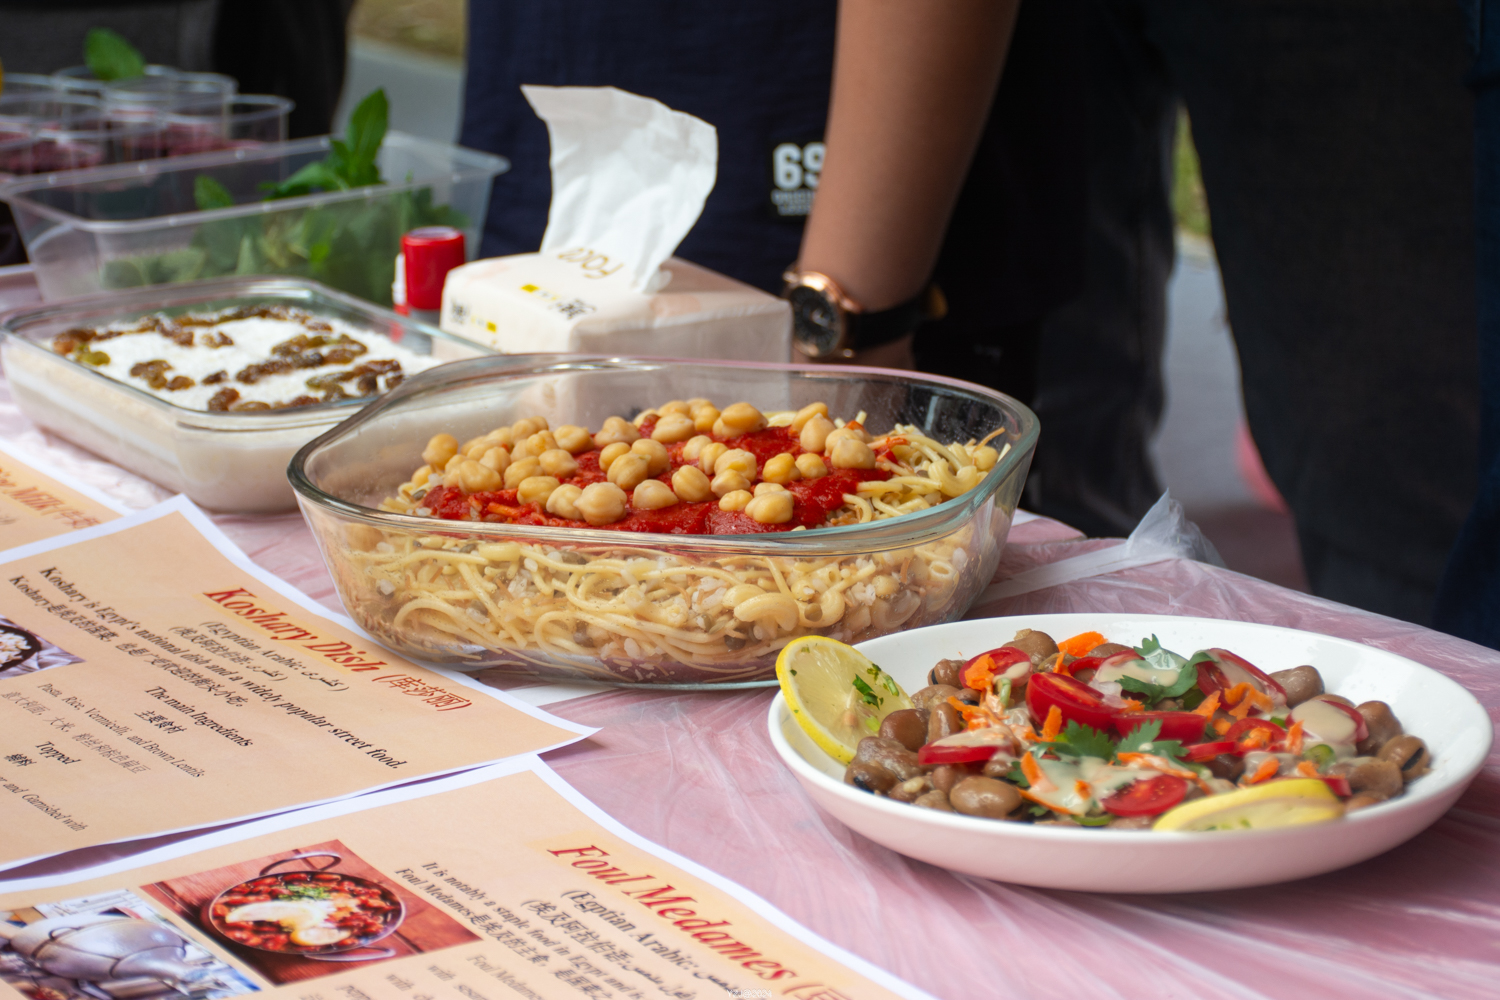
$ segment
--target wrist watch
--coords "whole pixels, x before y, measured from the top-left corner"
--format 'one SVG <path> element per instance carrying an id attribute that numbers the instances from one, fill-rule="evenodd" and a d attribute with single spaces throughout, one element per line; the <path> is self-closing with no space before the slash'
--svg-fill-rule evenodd
<path id="1" fill-rule="evenodd" d="M 941 318 L 946 312 L 946 302 L 939 288 L 932 283 L 915 297 L 891 308 L 868 313 L 848 297 L 833 279 L 819 272 L 799 270 L 795 265 L 784 273 L 785 286 L 783 294 L 792 307 L 794 345 L 804 356 L 818 360 L 853 357 L 855 352 L 892 342 L 912 333 L 925 322 Z"/>

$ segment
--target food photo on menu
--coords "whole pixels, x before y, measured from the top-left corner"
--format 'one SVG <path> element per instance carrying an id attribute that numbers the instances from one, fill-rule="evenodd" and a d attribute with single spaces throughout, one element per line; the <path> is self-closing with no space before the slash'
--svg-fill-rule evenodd
<path id="1" fill-rule="evenodd" d="M 433 96 L 384 76 L 382 50 L 344 36 L 386 24 L 382 45 L 429 34 L 394 26 L 394 0 L 362 0 L 310 28 L 325 5 L 220 4 L 212 61 L 254 51 L 242 80 L 128 33 L 0 9 L 0 1000 L 194 1000 L 283 993 L 289 1000 L 795 1000 L 1050 995 L 1488 997 L 1497 960 L 1479 945 L 1495 911 L 1493 608 L 1456 612 L 1465 561 L 1482 532 L 1451 549 L 1473 482 L 1459 499 L 1409 455 L 1375 487 L 1339 463 L 1373 448 L 1319 422 L 1382 428 L 1381 448 L 1401 444 L 1473 386 L 1450 374 L 1416 415 L 1387 400 L 1377 418 L 1346 398 L 1364 369 L 1318 356 L 1328 398 L 1314 413 L 1300 403 L 1308 357 L 1286 348 L 1269 391 L 1258 321 L 1239 304 L 1226 387 L 1235 434 L 1214 465 L 1165 420 L 1202 424 L 1215 414 L 1166 360 L 1173 252 L 1237 301 L 1283 302 L 1203 236 L 1130 231 L 1140 301 L 1104 303 L 1104 261 L 1087 232 L 1122 233 L 1083 180 L 1105 174 L 1093 135 L 1085 145 L 1055 133 L 1095 121 L 1060 78 L 1086 69 L 1025 56 L 1053 21 L 1105 15 L 1034 5 L 938 5 L 921 13 L 853 0 L 798 11 L 795 25 L 774 5 L 734 15 L 694 12 L 694 36 L 754 49 L 790 40 L 838 60 L 780 54 L 805 113 L 785 115 L 716 56 L 712 86 L 687 86 L 678 12 L 655 20 L 600 9 L 577 13 L 569 46 L 533 43 L 554 29 L 529 3 L 404 5 L 398 21 L 463 7 L 461 127 Z M 1272 521 L 1296 553 L 1295 574 L 1262 578 L 1249 556 Z M 280 71 L 288 36 L 309 65 L 350 65 L 327 94 Z M 1176 105 L 1171 175 L 1197 178 L 1192 124 Z M 1248 255 L 1302 259 L 1237 238 L 1234 202 L 1214 214 L 1215 233 Z M 1351 224 L 1330 271 L 1377 251 Z M 1205 958 L 1232 935 L 1245 952 L 1232 970 Z M 1216 507 L 1229 491 L 1254 497 L 1256 518 Z M 610 56 L 591 66 L 592 32 L 611 35 Z M 1327 476 L 1344 467 L 1342 505 L 1329 506 Z M 1223 125 L 1195 101 L 1207 144 Z M 1431 433 L 1433 457 L 1469 439 Z M 1177 484 L 1215 479 L 1212 503 Z M 1283 316 L 1286 343 L 1318 339 Z M 31 71 L 80 48 L 85 63 Z"/>

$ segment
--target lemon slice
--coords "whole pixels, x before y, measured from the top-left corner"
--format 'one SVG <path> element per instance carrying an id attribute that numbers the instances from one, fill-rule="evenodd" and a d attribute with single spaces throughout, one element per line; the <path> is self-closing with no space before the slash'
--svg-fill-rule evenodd
<path id="1" fill-rule="evenodd" d="M 848 644 L 820 636 L 803 636 L 783 647 L 776 664 L 777 678 L 790 711 L 804 731 L 826 752 L 845 765 L 852 760 L 859 740 L 877 734 L 882 720 L 892 712 L 913 707 L 911 700 L 892 677 Z"/>
<path id="2" fill-rule="evenodd" d="M 1220 830 L 1265 829 L 1323 822 L 1343 816 L 1343 804 L 1322 780 L 1311 778 L 1298 778 L 1269 782 L 1184 803 L 1163 814 L 1152 827 L 1157 831 L 1182 831 L 1186 832 Z"/>

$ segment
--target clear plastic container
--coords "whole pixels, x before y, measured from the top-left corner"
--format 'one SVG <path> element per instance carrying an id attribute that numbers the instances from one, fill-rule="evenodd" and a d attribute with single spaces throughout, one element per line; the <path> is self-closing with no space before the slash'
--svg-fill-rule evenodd
<path id="1" fill-rule="evenodd" d="M 994 574 L 1037 439 L 1037 419 L 1025 406 L 982 387 L 938 377 L 859 368 L 540 356 L 464 361 L 411 379 L 349 421 L 309 443 L 294 457 L 288 473 L 345 606 L 364 629 L 405 655 L 466 670 L 493 668 L 537 677 L 685 687 L 755 685 L 771 680 L 777 651 L 795 636 L 818 633 L 851 642 L 960 617 Z M 449 432 L 461 441 L 528 416 L 595 429 L 606 419 L 696 395 L 724 404 L 744 400 L 771 414 L 825 401 L 831 414 L 851 419 L 864 410 L 872 434 L 910 423 L 938 441 L 964 443 L 999 430 L 1000 461 L 973 489 L 926 511 L 863 524 L 793 532 L 718 536 L 662 534 L 432 519 L 376 509 L 413 475 L 433 434 Z M 735 611 L 711 595 L 743 582 L 792 600 L 736 601 Z"/>
<path id="2" fill-rule="evenodd" d="M 143 289 L 18 310 L 0 320 L 0 358 L 15 401 L 31 420 L 125 468 L 186 495 L 203 506 L 220 511 L 259 512 L 290 509 L 296 503 L 286 476 L 287 462 L 300 447 L 368 403 L 364 398 L 278 411 L 209 412 L 184 408 L 100 373 L 52 350 L 52 337 L 70 328 L 101 326 L 154 313 L 206 312 L 248 305 L 281 304 L 344 321 L 415 352 L 448 360 L 469 359 L 488 351 L 312 282 L 298 279 L 249 277 L 214 280 L 166 289 Z"/>
<path id="3" fill-rule="evenodd" d="M 422 225 L 449 224 L 465 230 L 470 247 L 477 247 L 493 178 L 510 167 L 503 158 L 393 132 L 387 134 L 378 161 L 387 184 L 265 202 L 262 184 L 276 184 L 329 153 L 331 138 L 323 137 L 22 179 L 0 185 L 0 199 L 9 202 L 45 297 L 49 301 L 111 289 L 175 283 L 237 274 L 282 274 L 313 279 L 381 305 L 388 305 L 401 234 Z M 202 177 L 210 179 L 231 195 L 234 206 L 204 211 L 197 209 Z"/>

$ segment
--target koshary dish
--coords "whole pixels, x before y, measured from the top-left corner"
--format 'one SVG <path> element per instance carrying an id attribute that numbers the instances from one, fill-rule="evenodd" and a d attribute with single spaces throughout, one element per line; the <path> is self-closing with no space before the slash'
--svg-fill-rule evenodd
<path id="1" fill-rule="evenodd" d="M 968 659 L 1030 627 L 1060 637 L 1091 631 L 1135 641 L 1154 634 L 1170 649 L 1229 648 L 1268 672 L 1316 663 L 1328 689 L 1358 703 L 1377 699 L 1391 706 L 1408 732 L 1422 737 L 1429 747 L 1432 770 L 1395 799 L 1347 814 L 1336 822 L 1247 830 L 1115 832 L 1064 824 L 1007 822 L 911 805 L 861 791 L 843 781 L 847 765 L 817 745 L 796 720 L 784 695 L 774 698 L 767 717 L 769 740 L 811 801 L 787 804 L 792 823 L 813 818 L 813 804 L 858 834 L 908 857 L 979 877 L 1049 888 L 1094 892 L 1161 893 L 1217 890 L 1269 884 L 1333 871 L 1397 847 L 1439 819 L 1462 795 L 1488 759 L 1494 728 L 1487 711 L 1468 691 L 1441 673 L 1383 649 L 1319 633 L 1232 620 L 1100 611 L 966 620 L 893 634 L 859 644 L 858 651 L 884 668 L 906 691 L 920 690 L 938 657 Z"/>
<path id="2" fill-rule="evenodd" d="M 878 717 L 878 734 L 860 739 L 844 781 L 862 790 L 918 806 L 1001 820 L 1112 828 L 1190 831 L 1261 829 L 1331 820 L 1402 795 L 1407 783 L 1428 774 L 1432 759 L 1422 738 L 1405 733 L 1390 705 L 1377 699 L 1358 704 L 1326 691 L 1318 668 L 1306 664 L 1268 674 L 1228 649 L 1209 648 L 1184 658 L 1151 636 L 1132 648 L 1090 631 L 1055 643 L 1047 633 L 1026 629 L 1004 645 L 965 660 L 941 659 L 928 674 L 929 685 L 911 696 L 911 705 Z M 874 724 L 883 701 L 867 688 L 850 692 L 848 707 Z"/>
<path id="3" fill-rule="evenodd" d="M 975 488 L 1012 445 L 990 446 L 992 437 L 945 445 L 906 425 L 872 436 L 859 420 L 830 419 L 824 402 L 766 415 L 744 401 L 719 409 L 708 399 L 693 399 L 644 410 L 631 421 L 612 415 L 596 432 L 571 424 L 549 431 L 546 420 L 534 416 L 460 443 L 447 433 L 432 437 L 422 455 L 424 462 L 382 510 L 446 520 L 592 527 L 644 533 L 729 535 L 824 528 L 882 520 L 926 510 Z M 799 563 L 780 573 L 729 559 L 716 566 L 660 560 L 640 568 L 616 559 L 569 558 L 540 546 L 482 547 L 465 554 L 407 537 L 402 543 L 380 540 L 361 558 L 381 595 L 404 602 L 392 625 L 415 624 L 491 642 L 507 639 L 633 661 L 673 648 L 705 655 L 762 654 L 813 628 L 851 639 L 873 626 L 898 627 L 926 603 L 943 603 L 953 589 L 955 544 L 923 547 L 895 563 L 872 560 L 861 570 L 831 561 Z M 654 626 L 633 637 L 620 628 L 643 618 Z"/>
<path id="4" fill-rule="evenodd" d="M 1035 418 L 1016 403 L 979 387 L 916 375 L 783 365 L 540 357 L 471 361 L 419 376 L 299 454 L 289 471 L 347 610 L 370 633 L 405 654 L 470 670 L 492 666 L 535 675 L 646 684 L 717 685 L 768 681 L 780 646 L 806 633 L 867 637 L 958 617 L 992 576 L 1036 436 Z M 937 459 L 894 440 L 897 427 L 912 428 Z M 816 455 L 802 452 L 801 435 L 813 426 L 828 432 Z M 663 402 L 690 385 L 702 397 L 670 408 Z M 547 419 L 539 455 L 526 440 L 544 432 L 530 417 Z M 830 416 L 815 406 L 794 433 L 796 415 L 822 399 Z M 982 449 L 991 449 L 997 464 L 981 472 Z M 483 440 L 504 427 L 512 445 Z"/>
<path id="5" fill-rule="evenodd" d="M 439 363 L 339 319 L 319 317 L 304 310 L 276 304 L 259 304 L 214 311 L 170 315 L 158 313 L 97 327 L 75 327 L 53 336 L 52 350 L 102 374 L 188 409 L 215 412 L 293 409 L 323 403 L 373 396 L 398 386 L 405 377 Z"/>

